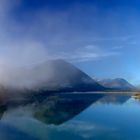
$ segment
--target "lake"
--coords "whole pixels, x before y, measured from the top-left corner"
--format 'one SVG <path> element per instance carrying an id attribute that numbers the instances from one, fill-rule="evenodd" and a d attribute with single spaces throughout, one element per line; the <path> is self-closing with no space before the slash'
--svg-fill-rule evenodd
<path id="1" fill-rule="evenodd" d="M 50 140 L 112 140 L 140 140 L 140 101 L 129 94 L 111 93 L 113 94 L 98 93 L 94 94 L 90 93 L 83 93 L 79 94 L 73 93 L 69 93 L 65 94 L 55 95 L 44 97 L 40 100 L 34 100 L 33 102 L 29 103 L 14 105 L 1 106 L 0 111 L 0 115 L 1 119 L 0 124 L 0 139 L 3 140 Z"/>

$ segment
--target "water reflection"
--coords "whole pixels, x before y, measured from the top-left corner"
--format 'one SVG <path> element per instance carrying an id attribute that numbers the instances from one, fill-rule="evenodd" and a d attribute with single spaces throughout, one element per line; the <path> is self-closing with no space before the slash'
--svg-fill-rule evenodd
<path id="1" fill-rule="evenodd" d="M 123 104 L 128 101 L 131 97 L 129 94 L 124 94 L 126 95 L 122 94 L 117 95 L 119 94 L 107 94 L 109 95 L 105 95 L 101 100 L 99 100 L 100 103 L 105 104 L 111 104 L 109 103 L 114 104 Z"/>
<path id="2" fill-rule="evenodd" d="M 138 131 L 140 128 L 140 121 L 137 122 L 137 118 L 140 117 L 140 108 L 135 99 L 131 99 L 131 95 L 125 94 L 108 94 L 110 95 L 102 94 L 94 94 L 88 93 L 84 94 L 82 93 L 76 94 L 72 93 L 70 94 L 62 94 L 50 96 L 45 96 L 38 98 L 34 98 L 34 100 L 27 100 L 21 104 L 14 102 L 14 104 L 10 103 L 5 106 L 1 106 L 0 111 L 1 118 L 0 129 L 0 139 L 7 140 L 1 136 L 2 133 L 10 134 L 10 131 L 16 136 L 20 139 L 19 136 L 24 137 L 28 140 L 35 140 L 33 139 L 42 140 L 56 140 L 61 139 L 61 140 L 65 139 L 69 140 L 74 139 L 78 140 L 85 139 L 96 139 L 100 140 L 104 139 L 123 140 L 124 138 L 129 139 L 139 140 L 140 138 Z M 6 130 L 5 126 L 6 124 Z"/>
<path id="3" fill-rule="evenodd" d="M 90 94 L 86 93 L 88 94 L 83 94 L 81 97 L 81 94 L 63 94 L 51 96 L 44 97 L 44 99 L 40 101 L 41 100 L 34 100 L 34 102 L 30 103 L 32 104 L 28 103 L 25 105 L 20 106 L 20 110 L 22 110 L 22 107 L 26 110 L 27 114 L 32 114 L 32 117 L 46 124 L 52 124 L 59 125 L 71 119 L 77 115 L 88 107 L 95 102 L 100 99 L 105 95 L 101 94 Z M 11 110 L 15 111 L 19 106 L 11 106 L 11 103 L 9 107 L 9 105 L 3 109 L 1 108 L 1 117 L 3 113 L 8 114 L 9 111 L 11 115 Z"/>
<path id="4" fill-rule="evenodd" d="M 0 125 L 0 139 L 3 140 L 38 140 L 32 136 L 29 135 L 17 129 L 16 127 L 10 126 L 6 124 L 1 122 Z"/>
<path id="5" fill-rule="evenodd" d="M 47 124 L 52 124 L 59 125 L 71 119 L 77 115 L 88 107 L 92 104 L 94 103 L 98 100 L 104 96 L 101 94 L 94 94 L 96 95 L 89 94 L 85 94 L 81 96 L 80 94 L 74 94 L 76 95 L 68 94 L 67 95 L 61 94 L 60 96 L 56 96 L 50 97 L 46 100 L 41 103 L 36 105 L 37 106 L 33 109 L 34 111 L 34 117 L 39 120 Z"/>
<path id="6" fill-rule="evenodd" d="M 133 98 L 140 101 L 140 93 L 137 93 L 133 95 Z"/>
<path id="7" fill-rule="evenodd" d="M 123 95 L 123 94 L 118 96 L 117 94 L 111 94 L 107 95 L 103 94 L 93 94 L 89 93 L 83 94 L 84 93 L 80 94 L 62 94 L 50 96 L 44 96 L 39 99 L 36 98 L 35 100 L 31 102 L 32 103 L 25 101 L 27 102 L 22 101 L 21 104 L 17 103 L 14 100 L 14 103 L 10 102 L 9 104 L 0 107 L 0 117 L 2 118 L 4 113 L 7 114 L 11 113 L 11 110 L 15 111 L 16 110 L 20 107 L 20 109 L 21 111 L 23 107 L 26 112 L 28 114 L 32 114 L 32 117 L 46 124 L 52 124 L 59 125 L 71 119 L 82 112 L 92 104 L 96 103 L 109 104 L 109 103 L 116 104 L 122 104 L 124 103 L 132 97 L 129 95 Z"/>

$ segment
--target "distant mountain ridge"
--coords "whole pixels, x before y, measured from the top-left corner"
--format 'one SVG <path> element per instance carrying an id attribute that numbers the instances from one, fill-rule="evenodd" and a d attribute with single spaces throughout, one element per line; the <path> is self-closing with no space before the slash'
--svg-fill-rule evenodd
<path id="1" fill-rule="evenodd" d="M 110 88 L 116 90 L 114 89 L 119 90 L 134 90 L 137 88 L 131 84 L 126 80 L 122 78 L 117 78 L 115 79 L 101 79 L 99 80 L 98 78 L 97 82 L 103 86 L 107 88 Z"/>

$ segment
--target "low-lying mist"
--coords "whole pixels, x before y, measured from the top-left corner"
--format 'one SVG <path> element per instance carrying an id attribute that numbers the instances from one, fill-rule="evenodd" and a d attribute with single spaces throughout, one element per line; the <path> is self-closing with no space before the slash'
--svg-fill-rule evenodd
<path id="1" fill-rule="evenodd" d="M 10 46 L 10 44 L 9 43 L 9 47 L 5 47 L 1 48 L 0 57 L 0 84 L 5 85 L 14 86 L 18 85 L 24 81 L 25 81 L 25 74 L 28 69 L 35 66 L 35 65 L 39 65 L 39 64 L 48 60 L 47 56 L 47 52 L 45 48 L 42 47 L 36 43 L 37 44 L 25 44 L 25 45 L 21 43 L 21 45 L 19 44 L 21 46 L 16 46 L 17 44 L 14 46 L 14 43 Z M 30 79 L 26 80 L 27 81 Z"/>

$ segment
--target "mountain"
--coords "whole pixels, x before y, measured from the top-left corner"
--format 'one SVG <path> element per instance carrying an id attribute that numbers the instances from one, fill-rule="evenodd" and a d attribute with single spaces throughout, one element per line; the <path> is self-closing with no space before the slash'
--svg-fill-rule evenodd
<path id="1" fill-rule="evenodd" d="M 120 78 L 115 78 L 117 79 L 107 79 L 99 80 L 98 78 L 97 82 L 103 86 L 107 88 L 118 90 L 135 90 L 136 88 L 134 86 L 124 79 Z"/>
<path id="2" fill-rule="evenodd" d="M 63 60 L 50 60 L 43 63 L 35 65 L 32 65 L 28 67 L 24 67 L 14 69 L 13 67 L 9 72 L 7 68 L 6 74 L 2 74 L 6 76 L 4 77 L 3 78 L 3 84 L 4 89 L 10 89 L 9 93 L 12 89 L 14 93 L 15 89 L 16 89 L 16 93 L 21 91 L 21 89 L 24 89 L 27 93 L 28 91 L 43 92 L 51 91 L 56 92 L 72 92 L 76 91 L 80 92 L 87 91 L 101 91 L 106 89 L 91 78 L 89 76 L 73 65 Z M 9 88 L 6 87 L 11 87 Z"/>
<path id="3" fill-rule="evenodd" d="M 28 72 L 27 77 L 31 79 L 32 82 L 34 82 L 34 88 L 37 88 L 52 91 L 80 91 L 101 91 L 106 89 L 91 78 L 86 74 L 79 69 L 73 65 L 63 60 L 52 60 L 41 64 L 35 67 L 30 69 L 29 74 Z"/>

